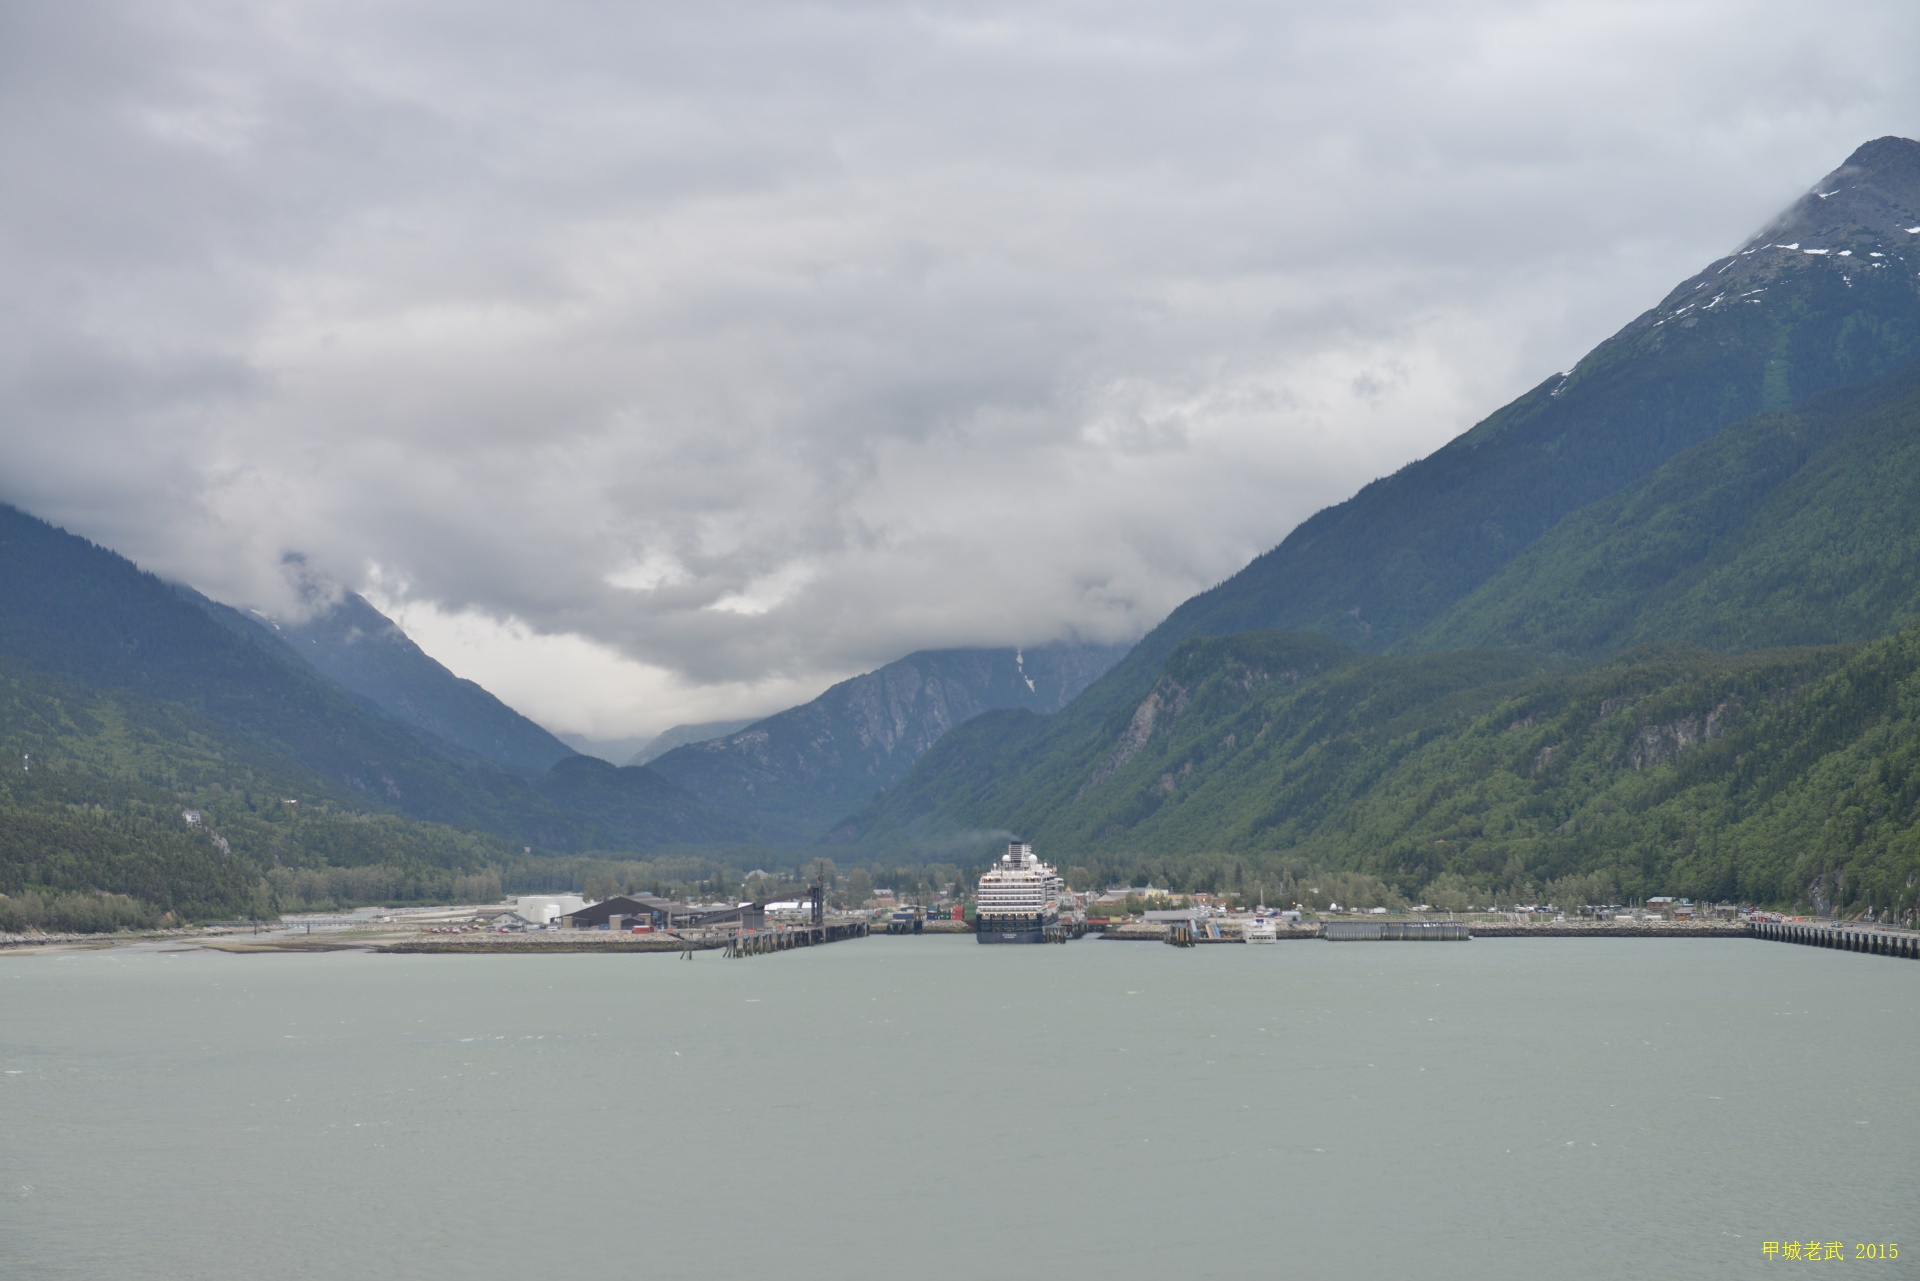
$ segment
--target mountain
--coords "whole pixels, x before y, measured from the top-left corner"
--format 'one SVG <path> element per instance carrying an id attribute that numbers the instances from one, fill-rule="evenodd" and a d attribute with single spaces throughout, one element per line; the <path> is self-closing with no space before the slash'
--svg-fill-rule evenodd
<path id="1" fill-rule="evenodd" d="M 567 731 L 556 731 L 555 736 L 576 753 L 593 756 L 613 764 L 645 764 L 631 759 L 652 740 L 646 736 L 633 736 L 605 739 Z"/>
<path id="2" fill-rule="evenodd" d="M 1174 646 L 1189 637 L 1266 629 L 1312 630 L 1366 651 L 1385 651 L 1427 626 L 1569 516 L 1653 471 L 1669 458 L 1758 413 L 1789 409 L 1823 390 L 1881 380 L 1920 356 L 1920 217 L 1920 142 L 1890 137 L 1867 143 L 1759 234 L 1680 285 L 1566 372 L 1552 376 L 1442 448 L 1312 517 L 1239 573 L 1182 604 L 1089 693 L 1096 705 L 1110 711 L 1141 696 Z"/>
<path id="3" fill-rule="evenodd" d="M 1596 901 L 1658 893 L 1913 913 L 1920 854 L 1911 834 L 1920 818 L 1920 628 L 1863 645 L 1725 655 L 1686 646 L 1637 651 L 1571 671 L 1522 650 L 1377 657 L 1304 633 L 1245 633 L 1183 642 L 1139 708 L 1075 752 L 1029 753 L 990 724 L 1024 715 L 994 712 L 949 736 L 863 820 L 888 829 L 887 851 L 909 846 L 953 852 L 939 837 L 978 825 L 990 813 L 1090 881 L 1150 879 L 1191 889 L 1266 891 L 1287 902 L 1341 875 L 1340 902 L 1425 898 L 1445 906 L 1519 900 Z"/>
<path id="4" fill-rule="evenodd" d="M 371 808 L 356 790 L 298 764 L 274 747 L 244 738 L 180 705 L 121 689 L 90 689 L 0 656 L 0 717 L 12 763 L 0 773 L 0 931 L 47 929 L 95 931 L 158 925 L 168 920 L 249 917 L 377 902 L 488 902 L 511 890 L 540 890 L 612 878 L 626 888 L 712 896 L 739 884 L 738 868 L 712 861 L 727 852 L 670 849 L 650 861 L 553 857 L 494 836 Z M 592 814 L 618 804 L 643 771 L 621 771 L 600 761 L 568 760 L 547 780 L 546 799 Z"/>
<path id="5" fill-rule="evenodd" d="M 652 769 L 710 805 L 753 822 L 768 840 L 811 840 L 901 777 L 919 756 L 951 729 L 991 709 L 1020 708 L 1043 713 L 1062 708 L 1125 652 L 1122 647 L 1061 644 L 1025 650 L 964 649 L 920 652 L 834 686 L 814 700 L 718 738 L 675 748 L 652 762 Z"/>
<path id="6" fill-rule="evenodd" d="M 272 752 L 352 795 L 363 807 L 496 834 L 511 842 L 553 850 L 632 849 L 663 843 L 740 839 L 746 828 L 647 770 L 603 772 L 570 755 L 537 780 L 502 771 L 455 745 L 390 717 L 323 677 L 288 646 L 250 620 L 215 607 L 195 593 L 163 582 L 115 554 L 8 506 L 0 508 L 0 655 L 87 690 L 125 692 L 175 707 L 227 737 Z"/>
<path id="7" fill-rule="evenodd" d="M 1785 900 L 1834 893 L 1838 867 L 1873 864 L 1875 877 L 1920 874 L 1901 846 L 1865 848 L 1908 803 L 1860 781 L 1875 748 L 1908 733 L 1907 680 L 1884 667 L 1915 648 L 1913 634 L 1846 649 L 1920 622 L 1920 369 L 1911 365 L 1919 332 L 1920 144 L 1886 138 L 1868 145 L 1760 235 L 1685 283 L 1581 362 L 1434 454 L 1310 520 L 1247 570 L 1182 606 L 1130 656 L 1057 717 L 991 713 L 947 736 L 883 800 L 836 828 L 830 840 L 870 851 L 910 846 L 942 856 L 1008 827 L 1084 864 L 1192 877 L 1220 858 L 1246 867 L 1283 858 L 1369 872 L 1408 891 L 1443 873 L 1491 891 L 1609 867 L 1614 885 L 1761 886 Z M 1807 818 L 1865 788 L 1871 799 L 1851 839 L 1808 833 Z M 1788 727 L 1819 722 L 1836 699 L 1848 709 L 1812 756 Z M 1787 831 L 1826 850 L 1819 870 L 1789 856 Z M 1683 800 L 1671 787 L 1712 760 L 1722 773 Z M 1685 860 L 1710 848 L 1718 881 Z"/>
<path id="8" fill-rule="evenodd" d="M 1490 645 L 1538 645 L 1573 654 L 1601 653 L 1653 642 L 1683 641 L 1728 651 L 1865 640 L 1920 622 L 1920 366 L 1883 383 L 1824 395 L 1792 413 L 1763 415 L 1731 427 L 1619 493 L 1570 517 L 1439 619 L 1403 643 L 1404 650 L 1437 650 Z"/>
<path id="9" fill-rule="evenodd" d="M 754 723 L 752 718 L 677 725 L 663 731 L 633 753 L 627 764 L 636 766 L 648 764 L 678 747 L 726 737 L 745 729 Z"/>
<path id="10" fill-rule="evenodd" d="M 301 623 L 261 621 L 320 673 L 394 717 L 500 767 L 533 777 L 545 774 L 556 763 L 575 754 L 574 750 L 473 682 L 458 677 L 426 654 L 397 626 L 356 593 L 345 593 Z"/>
<path id="11" fill-rule="evenodd" d="M 407 899 L 499 893 L 472 880 L 519 852 L 496 839 L 367 809 L 349 790 L 266 746 L 238 736 L 181 706 L 123 689 L 89 689 L 13 659 L 0 657 L 0 725 L 4 725 L 11 763 L 0 775 L 0 931 L 36 927 L 88 930 L 157 924 L 166 912 L 190 919 L 269 914 L 329 895 L 302 894 L 303 882 L 342 875 L 368 897 Z"/>

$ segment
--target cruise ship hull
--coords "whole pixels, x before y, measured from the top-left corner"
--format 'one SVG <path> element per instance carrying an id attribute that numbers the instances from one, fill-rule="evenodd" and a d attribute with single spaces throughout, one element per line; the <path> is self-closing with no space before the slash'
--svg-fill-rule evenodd
<path id="1" fill-rule="evenodd" d="M 976 921 L 976 938 L 979 943 L 1026 943 L 1037 944 L 1049 942 L 1048 927 L 1058 928 L 1058 919 L 1048 920 L 1032 917 L 1012 919 L 981 919 Z"/>
<path id="2" fill-rule="evenodd" d="M 1041 926 L 1017 929 L 978 929 L 976 935 L 977 941 L 983 944 L 1016 943 L 1044 943 L 1048 941 L 1045 930 Z"/>

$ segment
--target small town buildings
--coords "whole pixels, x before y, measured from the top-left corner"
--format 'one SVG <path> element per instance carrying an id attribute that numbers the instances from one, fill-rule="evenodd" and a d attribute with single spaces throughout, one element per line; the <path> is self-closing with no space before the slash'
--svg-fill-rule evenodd
<path id="1" fill-rule="evenodd" d="M 1150 887 L 1115 887 L 1107 889 L 1094 899 L 1096 905 L 1123 904 L 1132 896 L 1144 900 L 1168 897 L 1168 890 Z"/>
<path id="2" fill-rule="evenodd" d="M 491 929 L 503 931 L 518 931 L 540 927 L 513 909 L 504 907 L 488 907 L 477 910 L 474 914 L 474 919 L 484 924 Z"/>

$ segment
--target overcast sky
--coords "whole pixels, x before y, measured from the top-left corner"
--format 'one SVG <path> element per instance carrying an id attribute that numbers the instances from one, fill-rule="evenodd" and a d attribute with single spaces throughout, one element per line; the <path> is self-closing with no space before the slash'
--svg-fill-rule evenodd
<path id="1" fill-rule="evenodd" d="M 1761 224 L 1869 137 L 1920 133 L 1920 4 L 1740 0 L 1077 4 L 685 3 L 0 1 L 0 495 L 226 601 L 288 609 L 282 558 L 292 553 L 393 613 L 430 652 L 552 728 L 608 738 L 777 708 L 919 647 L 1128 639 L 1277 541 L 1304 516 L 1434 447 L 1578 356 Z"/>

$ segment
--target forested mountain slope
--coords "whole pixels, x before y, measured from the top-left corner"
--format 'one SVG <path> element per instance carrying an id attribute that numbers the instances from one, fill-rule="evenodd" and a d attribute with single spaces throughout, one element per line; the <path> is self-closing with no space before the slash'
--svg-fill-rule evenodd
<path id="1" fill-rule="evenodd" d="M 385 712 L 500 767 L 536 777 L 575 753 L 570 747 L 472 681 L 459 678 L 421 650 L 398 626 L 357 594 L 346 593 L 301 622 L 263 622 L 308 663 L 338 685 L 365 698 Z"/>
<path id="2" fill-rule="evenodd" d="M 364 806 L 491 832 L 521 844 L 558 850 L 635 849 L 663 842 L 739 839 L 747 830 L 646 769 L 623 770 L 570 755 L 537 781 L 505 773 L 450 744 L 389 718 L 325 679 L 278 640 L 250 622 L 221 622 L 198 595 L 162 582 L 117 555 L 8 506 L 0 510 L 0 654 L 86 689 L 132 693 L 181 708 L 228 736 L 267 749 L 347 790 Z"/>
<path id="3" fill-rule="evenodd" d="M 1485 645 L 1542 645 L 1580 655 L 1658 641 L 1687 641 L 1726 651 L 1865 640 L 1920 621 L 1920 366 L 1880 385 L 1825 395 L 1792 413 L 1763 415 L 1736 425 L 1673 459 L 1650 476 L 1567 520 L 1402 647 L 1429 651 Z"/>
<path id="4" fill-rule="evenodd" d="M 1363 650 L 1384 651 L 1425 627 L 1575 511 L 1607 497 L 1730 424 L 1761 412 L 1787 409 L 1826 389 L 1881 380 L 1920 357 L 1920 236 L 1919 142 L 1884 137 L 1864 145 L 1761 233 L 1685 282 L 1566 372 L 1548 379 L 1439 450 L 1314 516 L 1233 577 L 1181 605 L 1087 695 L 1101 712 L 1134 702 L 1149 685 L 1172 647 L 1188 637 L 1275 628 L 1314 630 Z"/>
<path id="5" fill-rule="evenodd" d="M 1735 893 L 1806 901 L 1848 894 L 1841 870 L 1889 902 L 1892 867 L 1920 877 L 1897 834 L 1914 804 L 1893 754 L 1908 752 L 1920 686 L 1903 666 L 1920 652 L 1920 625 L 1920 366 L 1877 385 L 1827 393 L 1792 413 L 1759 415 L 1680 455 L 1625 491 L 1574 516 L 1395 656 L 1368 656 L 1313 633 L 1242 633 L 1183 642 L 1138 702 L 1097 716 L 1075 708 L 1044 725 L 985 718 L 954 733 L 879 804 L 838 829 L 837 839 L 876 849 L 905 844 L 951 858 L 951 834 L 1009 827 L 1083 863 L 1229 854 L 1263 864 L 1283 856 L 1376 875 L 1411 892 L 1433 876 L 1466 877 L 1484 893 L 1598 870 L 1647 892 Z M 1790 848 L 1796 841 L 1823 851 L 1817 867 Z M 1900 633 L 1857 652 L 1831 646 Z M 1725 735 L 1732 745 L 1692 754 Z"/>
<path id="6" fill-rule="evenodd" d="M 276 876 L 313 868 L 381 869 L 381 890 L 400 898 L 461 893 L 460 876 L 479 873 L 512 853 L 500 840 L 362 808 L 345 789 L 269 748 L 234 736 L 178 705 L 123 690 L 88 690 L 15 660 L 0 658 L 0 718 L 9 752 L 0 784 L 0 930 L 31 925 L 80 929 L 152 924 L 167 911 L 188 918 L 274 913 Z"/>
<path id="7" fill-rule="evenodd" d="M 1856 647 L 1766 651 L 1733 657 L 1685 647 L 1639 652 L 1569 671 L 1517 650 L 1368 657 L 1300 633 L 1243 634 L 1184 643 L 1140 706 L 1075 755 L 997 754 L 988 718 L 957 731 L 929 754 L 930 775 L 967 780 L 966 789 L 919 790 L 917 773 L 861 819 L 877 850 L 909 848 L 927 832 L 926 850 L 951 855 L 950 833 L 979 828 L 990 813 L 1062 862 L 1090 868 L 1095 879 L 1146 877 L 1197 888 L 1273 885 L 1308 867 L 1365 873 L 1416 899 L 1437 882 L 1476 901 L 1550 894 L 1554 881 L 1572 896 L 1667 893 L 1911 911 L 1920 863 L 1920 630 Z"/>
<path id="8" fill-rule="evenodd" d="M 1896 834 L 1913 804 L 1884 752 L 1901 753 L 1913 732 L 1911 632 L 1856 652 L 1837 648 L 1752 653 L 1645 649 L 1651 642 L 1705 645 L 1721 651 L 1860 641 L 1920 622 L 1920 144 L 1872 143 L 1754 241 L 1684 284 L 1561 379 L 1552 380 L 1437 453 L 1309 521 L 1250 568 L 1190 602 L 1079 701 L 1052 719 L 993 714 L 954 731 L 881 801 L 838 827 L 831 840 L 874 851 L 915 848 L 940 858 L 982 846 L 994 831 L 1019 830 L 1049 857 L 1194 876 L 1209 860 L 1272 868 L 1277 860 L 1365 871 L 1409 890 L 1446 875 L 1484 892 L 1604 871 L 1619 887 L 1859 903 L 1920 870 Z"/>
<path id="9" fill-rule="evenodd" d="M 920 652 L 830 688 L 816 699 L 716 739 L 676 748 L 652 762 L 652 769 L 710 804 L 749 819 L 766 839 L 809 841 L 899 779 L 930 746 L 955 727 L 991 709 L 1023 708 L 1046 713 L 1064 706 L 1122 655 L 1125 648 L 1061 644 L 1025 650 L 964 649 Z"/>
<path id="10" fill-rule="evenodd" d="M 1034 726 L 1027 714 L 997 713 L 965 726 L 933 749 L 924 764 L 865 813 L 836 829 L 836 839 L 883 845 L 1003 828 L 1029 836 L 1060 857 L 1087 855 L 1106 845 L 1185 852 L 1246 845 L 1229 838 L 1249 798 L 1223 808 L 1224 791 L 1240 788 L 1263 794 L 1275 785 L 1274 766 L 1330 734 L 1327 718 L 1391 719 L 1424 712 L 1444 697 L 1495 700 L 1503 683 L 1539 673 L 1541 660 L 1523 652 L 1499 651 L 1435 658 L 1373 659 L 1325 637 L 1303 632 L 1248 632 L 1185 642 L 1170 656 L 1159 679 L 1136 706 L 1108 715 L 1094 728 L 1082 722 Z M 1192 809 L 1197 828 L 1181 828 L 1171 845 L 1155 817 L 1171 797 Z M 1211 773 L 1232 762 L 1224 790 Z"/>

